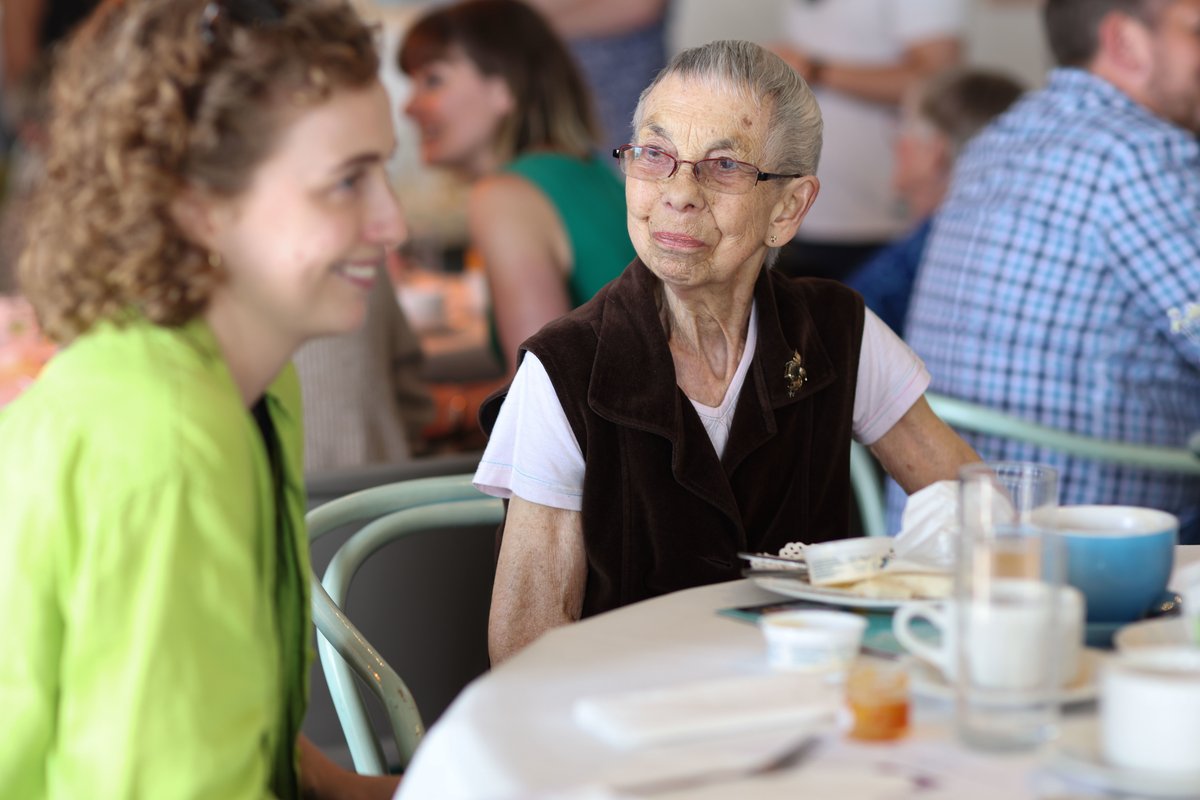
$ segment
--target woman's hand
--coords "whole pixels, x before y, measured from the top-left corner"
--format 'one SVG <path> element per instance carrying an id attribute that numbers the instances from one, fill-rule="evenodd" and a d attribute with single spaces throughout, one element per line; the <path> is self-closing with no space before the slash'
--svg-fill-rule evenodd
<path id="1" fill-rule="evenodd" d="M 305 736 L 301 735 L 298 741 L 300 756 L 300 772 L 303 797 L 307 800 L 390 800 L 396 792 L 400 780 L 399 776 L 373 776 L 361 775 L 344 769 L 333 762 Z"/>

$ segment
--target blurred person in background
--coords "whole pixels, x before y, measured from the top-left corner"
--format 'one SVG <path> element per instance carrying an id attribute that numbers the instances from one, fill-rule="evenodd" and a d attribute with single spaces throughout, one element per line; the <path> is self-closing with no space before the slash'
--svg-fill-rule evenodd
<path id="1" fill-rule="evenodd" d="M 947 191 L 956 159 L 969 139 L 1018 99 L 1024 88 L 1010 76 L 985 70 L 960 68 L 946 71 L 921 82 L 910 90 L 902 107 L 900 128 L 895 145 L 895 169 L 892 182 L 909 216 L 919 222 L 905 237 L 883 248 L 846 279 L 847 284 L 861 293 L 867 305 L 901 337 L 916 274 L 933 222 L 933 217 Z"/>
<path id="2" fill-rule="evenodd" d="M 500 353 L 511 376 L 519 344 L 545 324 L 589 299 L 627 265 L 634 255 L 626 227 L 624 197 L 619 179 L 596 156 L 597 133 L 587 88 L 564 44 L 536 11 L 517 0 L 468 0 L 438 7 L 416 21 L 406 34 L 399 53 L 400 68 L 412 79 L 412 96 L 404 110 L 420 128 L 422 160 L 428 165 L 450 169 L 473 181 L 468 209 L 470 244 L 482 259 L 487 274 Z"/>
<path id="3" fill-rule="evenodd" d="M 398 780 L 355 775 L 336 766 L 299 733 L 306 706 L 311 642 L 299 389 L 289 359 L 311 337 L 348 332 L 363 322 L 369 289 L 406 231 L 384 167 L 395 146 L 389 98 L 377 78 L 378 59 L 371 31 L 341 2 L 274 0 L 109 0 L 73 38 L 55 72 L 45 180 L 33 200 L 20 279 L 46 333 L 63 346 L 36 382 L 0 414 L 0 602 L 14 610 L 0 655 L 0 785 L 10 798 L 210 797 L 227 799 L 390 798 Z"/>
<path id="4" fill-rule="evenodd" d="M 642 89 L 651 82 L 667 61 L 667 29 L 671 0 L 529 0 L 530 4 L 542 12 L 568 44 L 582 71 L 595 101 L 600 126 L 602 150 L 631 141 L 633 112 Z"/>
<path id="5" fill-rule="evenodd" d="M 881 247 L 903 234 L 908 224 L 890 184 L 899 105 L 908 89 L 921 80 L 960 63 L 966 0 L 788 0 L 783 21 L 784 40 L 771 47 L 800 74 L 815 92 L 825 120 L 825 140 L 818 173 L 825 187 L 796 240 L 784 247 L 777 267 L 787 274 L 843 279 Z"/>
<path id="6" fill-rule="evenodd" d="M 42 176 L 41 151 L 44 137 L 45 97 L 57 48 L 98 4 L 99 0 L 0 0 L 0 73 L 4 77 L 0 99 L 0 147 L 3 151 L 2 214 L 0 221 L 0 293 L 15 290 L 15 263 L 22 241 L 24 202 L 30 189 Z"/>
<path id="7" fill-rule="evenodd" d="M 307 473 L 410 460 L 424 449 L 423 429 L 434 419 L 433 399 L 421 373 L 424 362 L 421 343 L 400 306 L 387 270 L 379 274 L 369 296 L 365 323 L 350 333 L 318 338 L 304 344 L 293 358 L 302 389 L 305 439 L 304 460 Z"/>
<path id="8" fill-rule="evenodd" d="M 978 135 L 959 158 L 949 192 L 939 211 L 919 271 L 906 327 L 908 341 L 932 370 L 934 391 L 1058 429 L 1098 439 L 1181 448 L 1200 427 L 1200 145 L 1200 0 L 1046 0 L 1042 16 L 1056 63 L 1044 88 L 1029 93 Z M 988 460 L 1034 460 L 1059 468 L 1062 504 L 1116 504 L 1158 508 L 1180 516 L 1180 543 L 1200 543 L 1200 478 L 1100 462 L 994 436 L 972 434 L 967 437 Z M 893 509 L 901 498 L 889 495 Z"/>
<path id="9" fill-rule="evenodd" d="M 99 0 L 0 0 L 0 67 L 3 77 L 6 122 L 11 120 L 7 107 L 11 94 L 27 83 L 27 76 L 39 68 L 39 64 L 52 60 L 54 49 L 99 5 Z"/>
<path id="10" fill-rule="evenodd" d="M 44 162 L 48 111 L 48 92 L 52 59 L 43 56 L 23 77 L 13 91 L 6 95 L 5 110 L 13 138 L 4 160 L 3 194 L 0 209 L 0 293 L 10 293 L 16 291 L 16 264 L 25 241 L 26 219 L 30 195 L 45 176 Z"/>

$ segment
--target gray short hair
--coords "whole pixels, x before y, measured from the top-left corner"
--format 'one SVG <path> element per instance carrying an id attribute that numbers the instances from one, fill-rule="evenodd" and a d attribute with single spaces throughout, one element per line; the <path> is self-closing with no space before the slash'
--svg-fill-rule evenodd
<path id="1" fill-rule="evenodd" d="M 823 125 L 820 110 L 808 85 L 779 57 L 752 42 L 722 39 L 677 54 L 640 95 L 633 119 L 634 130 L 639 128 L 646 98 L 667 77 L 674 75 L 707 82 L 733 91 L 747 93 L 756 104 L 770 106 L 771 114 L 768 124 L 764 170 L 785 173 L 815 174 L 820 154 Z"/>
<path id="2" fill-rule="evenodd" d="M 770 111 L 763 163 L 758 166 L 765 171 L 792 174 L 814 175 L 817 171 L 822 141 L 823 123 L 821 113 L 811 89 L 788 64 L 771 52 L 752 42 L 736 40 L 722 40 L 685 50 L 676 55 L 641 94 L 633 118 L 634 131 L 640 128 L 645 100 L 661 82 L 673 75 L 704 82 L 723 89 L 745 94 L 757 105 L 769 107 Z M 778 255 L 778 248 L 770 248 L 766 264 L 773 264 Z"/>

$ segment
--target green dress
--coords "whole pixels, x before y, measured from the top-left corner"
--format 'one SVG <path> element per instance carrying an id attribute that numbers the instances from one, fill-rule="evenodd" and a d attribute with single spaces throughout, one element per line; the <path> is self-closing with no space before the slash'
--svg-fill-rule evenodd
<path id="1" fill-rule="evenodd" d="M 616 175 L 595 158 L 583 159 L 556 153 L 531 153 L 519 157 L 505 168 L 506 172 L 523 177 L 544 194 L 556 210 L 568 237 L 573 260 L 571 273 L 567 282 L 568 295 L 572 308 L 578 307 L 595 295 L 600 288 L 619 275 L 636 256 L 628 235 L 624 190 Z M 491 349 L 501 364 L 508 364 L 509 358 L 501 347 L 493 313 L 489 312 L 489 329 Z"/>
<path id="2" fill-rule="evenodd" d="M 577 307 L 591 298 L 600 288 L 619 275 L 635 256 L 628 234 L 624 188 L 612 170 L 595 158 L 583 159 L 556 153 L 530 153 L 519 157 L 504 169 L 508 172 L 523 177 L 544 193 L 558 213 L 570 242 L 573 261 L 568 286 L 572 307 Z"/>
<path id="3" fill-rule="evenodd" d="M 293 369 L 284 370 L 256 410 L 269 416 L 275 447 L 268 447 L 259 424 L 244 405 L 208 325 L 196 321 L 175 329 L 134 321 L 122 329 L 102 324 L 57 354 L 30 389 L 0 413 L 0 606 L 8 610 L 0 659 L 0 795 L 16 798 L 290 798 L 298 795 L 295 743 L 307 696 L 309 618 L 299 386 Z"/>

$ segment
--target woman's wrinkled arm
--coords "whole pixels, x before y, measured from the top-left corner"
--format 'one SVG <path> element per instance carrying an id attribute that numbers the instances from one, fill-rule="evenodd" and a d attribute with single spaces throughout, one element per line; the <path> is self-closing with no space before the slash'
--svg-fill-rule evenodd
<path id="1" fill-rule="evenodd" d="M 513 655 L 549 629 L 578 620 L 581 614 L 587 571 L 581 513 L 541 505 L 513 496 L 509 505 L 493 589 L 488 634 L 490 656 L 493 666 Z"/>
<path id="2" fill-rule="evenodd" d="M 869 448 L 887 471 L 907 493 L 911 494 L 938 480 L 956 479 L 959 467 L 965 464 L 981 460 L 977 453 L 936 415 L 922 396 L 889 431 Z"/>

